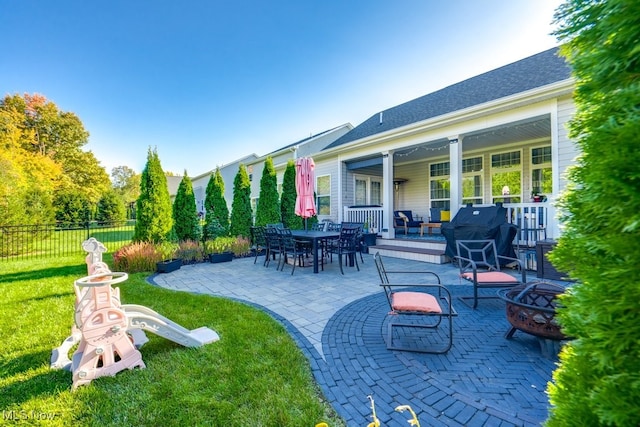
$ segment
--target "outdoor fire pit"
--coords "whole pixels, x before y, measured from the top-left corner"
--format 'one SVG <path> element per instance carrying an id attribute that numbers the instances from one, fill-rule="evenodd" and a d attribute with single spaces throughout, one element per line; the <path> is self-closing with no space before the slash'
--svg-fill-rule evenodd
<path id="1" fill-rule="evenodd" d="M 506 313 L 507 319 L 512 326 L 504 337 L 510 339 L 514 334 L 518 330 L 531 334 L 541 339 L 540 343 L 543 352 L 546 356 L 551 352 L 556 353 L 559 348 L 559 341 L 568 339 L 561 330 L 560 326 L 555 318 L 557 302 L 557 296 L 565 292 L 565 288 L 559 285 L 545 282 L 530 282 L 510 288 L 498 290 L 498 296 L 506 302 Z"/>

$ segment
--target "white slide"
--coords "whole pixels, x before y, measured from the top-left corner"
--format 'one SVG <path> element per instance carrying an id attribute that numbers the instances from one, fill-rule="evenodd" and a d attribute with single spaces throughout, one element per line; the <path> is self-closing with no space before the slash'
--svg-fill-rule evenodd
<path id="1" fill-rule="evenodd" d="M 193 330 L 189 330 L 163 316 L 147 307 L 133 304 L 125 304 L 120 307 L 126 314 L 129 330 L 140 329 L 148 331 L 187 347 L 199 347 L 219 340 L 219 335 L 214 331 L 206 327 L 201 327 Z"/>

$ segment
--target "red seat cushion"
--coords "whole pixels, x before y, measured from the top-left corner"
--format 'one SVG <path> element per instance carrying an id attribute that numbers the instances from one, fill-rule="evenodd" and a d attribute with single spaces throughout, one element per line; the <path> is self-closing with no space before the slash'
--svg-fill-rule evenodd
<path id="1" fill-rule="evenodd" d="M 489 272 L 477 272 L 477 279 L 478 283 L 520 283 L 517 279 L 510 275 L 506 273 L 499 271 L 493 271 Z M 461 277 L 469 281 L 473 281 L 473 272 L 466 272 L 461 275 Z"/>
<path id="2" fill-rule="evenodd" d="M 436 298 L 432 295 L 420 292 L 396 292 L 392 294 L 392 309 L 395 311 L 406 311 L 430 313 L 442 313 L 442 310 Z"/>

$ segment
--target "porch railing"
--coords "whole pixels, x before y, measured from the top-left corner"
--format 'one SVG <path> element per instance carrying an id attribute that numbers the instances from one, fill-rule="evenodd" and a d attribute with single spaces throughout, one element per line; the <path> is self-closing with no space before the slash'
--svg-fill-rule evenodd
<path id="1" fill-rule="evenodd" d="M 550 230 L 549 204 L 545 202 L 540 202 L 536 203 L 503 204 L 507 211 L 507 221 L 519 227 L 519 235 L 516 236 L 517 243 L 526 244 L 551 237 L 547 235 Z"/>
<path id="2" fill-rule="evenodd" d="M 364 206 L 362 207 L 344 207 L 343 216 L 343 222 L 353 222 L 366 223 L 370 230 L 378 232 L 383 229 L 386 228 L 383 219 L 383 207 L 372 207 Z"/>

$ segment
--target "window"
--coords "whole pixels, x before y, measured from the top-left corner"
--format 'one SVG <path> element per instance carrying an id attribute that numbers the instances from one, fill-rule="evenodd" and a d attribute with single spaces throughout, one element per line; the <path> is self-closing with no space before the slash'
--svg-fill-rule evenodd
<path id="1" fill-rule="evenodd" d="M 355 190 L 354 205 L 381 205 L 382 199 L 381 182 L 379 178 L 362 176 L 355 176 Z"/>
<path id="2" fill-rule="evenodd" d="M 522 193 L 521 184 L 522 180 L 521 155 L 521 151 L 514 151 L 505 153 L 491 154 L 491 193 L 493 203 L 500 202 L 520 203 L 522 199 Z M 509 190 L 509 197 L 503 197 L 503 190 L 507 186 Z"/>
<path id="3" fill-rule="evenodd" d="M 548 194 L 552 192 L 552 178 L 551 155 L 551 146 L 545 147 L 531 148 L 531 189 L 532 193 L 544 194 Z"/>
<path id="4" fill-rule="evenodd" d="M 438 207 L 449 210 L 450 204 L 450 162 L 443 162 L 441 163 L 435 163 L 430 165 L 430 191 L 431 207 Z"/>
<path id="5" fill-rule="evenodd" d="M 482 177 L 483 165 L 483 157 L 473 157 L 475 158 L 463 159 L 462 164 L 462 190 L 463 204 L 473 203 L 474 204 L 481 204 L 483 201 L 483 181 Z"/>
<path id="6" fill-rule="evenodd" d="M 375 205 L 382 205 L 382 188 L 381 181 L 377 180 L 372 180 L 370 184 L 371 188 L 370 195 L 370 204 Z"/>
<path id="7" fill-rule="evenodd" d="M 368 204 L 367 199 L 368 201 L 367 192 L 367 180 L 363 179 L 355 178 L 355 205 L 364 205 Z"/>
<path id="8" fill-rule="evenodd" d="M 330 192 L 331 188 L 330 175 L 325 175 L 316 177 L 316 185 L 317 209 L 318 215 L 331 215 L 331 197 Z"/>

